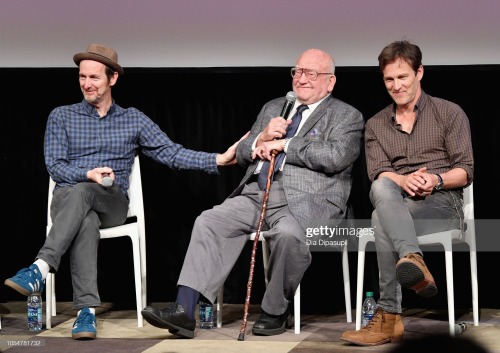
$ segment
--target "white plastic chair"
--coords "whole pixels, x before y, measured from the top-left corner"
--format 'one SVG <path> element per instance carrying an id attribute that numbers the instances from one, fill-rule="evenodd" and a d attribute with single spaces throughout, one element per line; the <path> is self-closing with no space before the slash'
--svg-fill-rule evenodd
<path id="1" fill-rule="evenodd" d="M 143 327 L 143 320 L 141 311 L 147 303 L 146 294 L 146 257 L 144 212 L 142 186 L 139 157 L 135 157 L 130 178 L 130 185 L 128 193 L 130 201 L 128 214 L 127 217 L 136 217 L 135 221 L 122 225 L 100 230 L 101 239 L 116 238 L 116 237 L 129 236 L 132 242 L 134 269 L 135 284 L 138 327 Z M 56 315 L 55 275 L 50 272 L 46 279 L 46 328 L 51 329 L 51 317 Z M 52 193 L 56 183 L 51 178 L 49 182 L 47 224 L 47 234 L 49 233 L 52 223 L 50 215 L 50 206 L 52 199 Z"/>
<path id="2" fill-rule="evenodd" d="M 471 272 L 472 301 L 473 315 L 473 322 L 474 326 L 479 326 L 478 288 L 476 247 L 474 215 L 473 184 L 464 189 L 464 216 L 466 224 L 466 229 L 464 233 L 459 230 L 452 230 L 440 232 L 419 236 L 418 239 L 420 245 L 431 245 L 440 244 L 444 247 L 446 271 L 447 293 L 449 324 L 450 335 L 455 336 L 455 320 L 454 297 L 453 272 L 452 244 L 467 243 L 469 247 Z M 372 232 L 363 232 L 363 236 L 359 238 L 358 257 L 357 287 L 356 308 L 356 330 L 361 329 L 361 317 L 363 294 L 365 251 L 368 242 L 375 242 Z"/>
<path id="3" fill-rule="evenodd" d="M 352 322 L 351 300 L 350 291 L 350 279 L 349 274 L 348 253 L 347 246 L 343 246 L 342 253 L 342 261 L 344 285 L 344 289 L 346 310 L 347 322 Z M 300 283 L 294 295 L 294 330 L 295 334 L 300 334 Z M 264 238 L 264 232 L 260 233 L 259 240 L 262 244 L 263 263 L 266 287 L 268 283 L 268 273 L 269 249 L 267 243 Z M 222 317 L 223 295 L 223 286 L 219 291 L 217 298 L 217 326 L 218 328 L 222 327 Z M 254 241 L 256 233 L 252 233 L 249 240 Z"/>

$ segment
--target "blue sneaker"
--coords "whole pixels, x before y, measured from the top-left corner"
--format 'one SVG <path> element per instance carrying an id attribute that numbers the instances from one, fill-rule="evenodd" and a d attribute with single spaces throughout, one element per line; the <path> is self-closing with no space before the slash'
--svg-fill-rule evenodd
<path id="1" fill-rule="evenodd" d="M 83 308 L 75 321 L 73 325 L 72 334 L 72 338 L 76 340 L 88 340 L 96 338 L 96 318 L 94 314 L 87 308 Z"/>
<path id="2" fill-rule="evenodd" d="M 42 293 L 46 282 L 42 278 L 40 271 L 37 265 L 33 264 L 29 268 L 25 268 L 18 271 L 14 277 L 5 280 L 4 284 L 12 288 L 22 294 L 27 296 L 33 293 Z"/>

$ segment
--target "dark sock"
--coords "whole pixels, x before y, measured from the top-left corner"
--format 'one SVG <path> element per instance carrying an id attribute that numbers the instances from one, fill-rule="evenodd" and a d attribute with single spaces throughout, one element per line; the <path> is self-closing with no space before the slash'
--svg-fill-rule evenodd
<path id="1" fill-rule="evenodd" d="M 189 287 L 185 286 L 179 286 L 178 291 L 176 302 L 181 305 L 184 309 L 186 313 L 189 318 L 194 319 L 195 317 L 195 312 L 197 304 L 199 300 L 200 294 L 199 292 Z"/>

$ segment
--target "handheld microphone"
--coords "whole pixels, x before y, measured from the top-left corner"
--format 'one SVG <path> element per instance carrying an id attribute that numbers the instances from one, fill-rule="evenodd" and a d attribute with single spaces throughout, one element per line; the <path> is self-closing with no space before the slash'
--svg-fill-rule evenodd
<path id="1" fill-rule="evenodd" d="M 285 119 L 287 119 L 287 118 L 290 113 L 290 112 L 294 105 L 296 99 L 296 95 L 295 92 L 291 91 L 289 91 L 286 95 L 286 101 L 282 109 L 280 116 L 281 116 Z"/>
<path id="2" fill-rule="evenodd" d="M 113 180 L 110 176 L 109 178 L 109 173 L 103 173 L 104 176 L 102 180 L 102 186 L 105 187 L 111 187 L 113 184 Z"/>

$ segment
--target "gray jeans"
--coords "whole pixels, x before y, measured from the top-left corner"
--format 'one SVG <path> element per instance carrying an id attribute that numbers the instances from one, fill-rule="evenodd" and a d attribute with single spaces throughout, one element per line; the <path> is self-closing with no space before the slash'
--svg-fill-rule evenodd
<path id="1" fill-rule="evenodd" d="M 101 304 L 97 286 L 97 253 L 100 237 L 99 228 L 105 228 L 123 224 L 126 219 L 129 201 L 118 185 L 106 188 L 99 184 L 91 182 L 84 182 L 71 187 L 62 187 L 55 190 L 50 208 L 52 222 L 52 226 L 44 244 L 36 257 L 43 260 L 51 267 L 51 272 L 57 272 L 62 257 L 70 247 L 70 262 L 73 290 L 73 308 L 78 310 L 84 307 L 95 307 Z"/>
<path id="2" fill-rule="evenodd" d="M 374 228 L 375 242 L 379 272 L 380 297 L 377 306 L 390 313 L 401 313 L 402 294 L 400 285 L 396 278 L 396 264 L 399 259 L 410 253 L 422 253 L 419 246 L 417 237 L 421 235 L 453 229 L 463 229 L 463 199 L 461 190 L 441 190 L 425 197 L 410 197 L 394 182 L 390 178 L 383 177 L 372 182 L 370 193 L 370 198 L 374 208 L 372 215 L 372 227 Z"/>

